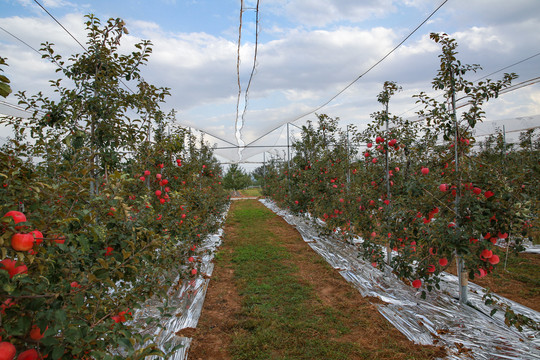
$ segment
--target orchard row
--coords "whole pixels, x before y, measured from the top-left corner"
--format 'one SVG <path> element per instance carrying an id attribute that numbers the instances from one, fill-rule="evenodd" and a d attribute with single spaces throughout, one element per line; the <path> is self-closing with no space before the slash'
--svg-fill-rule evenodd
<path id="1" fill-rule="evenodd" d="M 317 124 L 309 123 L 302 128 L 301 139 L 293 144 L 293 155 L 290 161 L 275 159 L 265 165 L 264 192 L 280 204 L 298 214 L 308 214 L 325 222 L 324 229 L 344 239 L 359 235 L 364 238 L 360 254 L 375 266 L 389 265 L 398 276 L 422 291 L 422 296 L 439 286 L 439 274 L 457 260 L 460 283 L 465 284 L 465 279 L 486 276 L 502 261 L 496 245 L 509 245 L 513 251 L 519 251 L 523 241 L 532 235 L 532 227 L 538 220 L 540 142 L 533 130 L 522 134 L 519 146 L 505 145 L 502 136 L 493 136 L 480 144 L 473 135 L 473 128 L 482 118 L 481 105 L 511 83 L 515 75 L 506 75 L 498 82 L 487 81 L 475 84 L 465 80 L 464 74 L 472 68 L 456 60 L 456 43 L 445 35 L 432 34 L 432 39 L 442 46 L 441 67 L 433 82 L 433 87 L 443 92 L 441 102 L 422 93 L 415 96 L 423 107 L 419 114 L 423 121 L 408 121 L 392 115 L 389 110 L 390 98 L 400 89 L 394 82 L 386 82 L 378 98 L 384 109 L 373 114 L 373 120 L 363 132 L 349 126 L 345 131 L 339 128 L 338 120 L 319 114 Z M 468 99 L 466 109 L 459 114 L 451 99 L 462 96 Z M 466 288 L 464 284 L 461 299 L 466 302 Z"/>
<path id="2" fill-rule="evenodd" d="M 221 169 L 208 145 L 190 135 L 187 130 L 173 125 L 174 113 L 164 114 L 158 107 L 168 93 L 167 89 L 153 87 L 141 79 L 138 67 L 146 62 L 151 51 L 150 41 L 140 42 L 133 53 L 120 55 L 117 50 L 126 25 L 119 19 L 112 19 L 102 25 L 97 17 L 87 16 L 88 50 L 65 61 L 55 53 L 52 44 L 43 44 L 43 56 L 60 65 L 63 76 L 70 80 L 70 89 L 52 81 L 61 99 L 53 101 L 41 95 L 27 96 L 24 92 L 16 95 L 32 115 L 27 121 L 7 116 L 0 119 L 1 124 L 13 127 L 14 136 L 0 151 L 0 359 L 142 359 L 150 355 L 167 356 L 174 348 L 164 352 L 157 347 L 151 335 L 144 335 L 129 322 L 135 310 L 153 296 L 163 300 L 175 280 L 194 278 L 199 271 L 198 246 L 206 235 L 215 231 L 221 214 L 229 200 L 221 184 Z M 171 309 L 165 304 L 159 317 L 144 319 L 148 325 L 159 323 L 160 318 L 170 316 Z M 135 83 L 138 92 L 126 91 L 121 81 Z"/>

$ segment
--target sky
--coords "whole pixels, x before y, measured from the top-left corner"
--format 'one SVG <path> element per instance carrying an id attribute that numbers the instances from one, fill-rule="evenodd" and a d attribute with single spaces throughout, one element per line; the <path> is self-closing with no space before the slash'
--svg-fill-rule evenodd
<path id="1" fill-rule="evenodd" d="M 361 128 L 371 121 L 370 114 L 382 109 L 376 98 L 385 81 L 395 81 L 403 88 L 390 102 L 390 113 L 411 119 L 418 109 L 412 96 L 423 91 L 434 96 L 439 94 L 430 87 L 437 70 L 440 47 L 428 38 L 431 32 L 445 32 L 458 41 L 458 58 L 465 64 L 480 64 L 483 69 L 467 77 L 476 80 L 518 62 L 522 62 L 505 70 L 520 75 L 515 84 L 540 77 L 540 0 L 449 0 L 399 48 L 328 104 L 318 109 L 379 61 L 432 13 L 444 0 L 259 0 L 259 31 L 256 69 L 248 94 L 247 110 L 242 120 L 237 121 L 237 98 L 238 94 L 237 63 L 241 0 L 110 0 L 106 1 L 40 0 L 41 4 L 81 43 L 85 43 L 84 15 L 91 13 L 104 21 L 111 17 L 124 19 L 129 32 L 122 40 L 121 52 L 135 51 L 134 44 L 143 39 L 152 40 L 153 52 L 142 72 L 146 81 L 157 86 L 170 88 L 171 95 L 162 106 L 163 111 L 176 110 L 178 123 L 206 133 L 205 139 L 217 146 L 216 152 L 223 162 L 232 161 L 259 162 L 272 156 L 283 156 L 283 150 L 270 150 L 272 146 L 286 143 L 286 123 L 291 122 L 290 131 L 293 137 L 299 133 L 297 127 L 323 113 L 340 119 L 341 126 L 354 125 Z M 11 81 L 13 90 L 34 94 L 39 91 L 54 96 L 48 82 L 59 77 L 54 66 L 19 40 L 38 50 L 45 41 L 54 43 L 56 52 L 66 58 L 83 50 L 61 27 L 32 0 L 0 0 L 0 56 L 8 58 L 4 73 Z M 516 122 L 527 116 L 535 127 L 540 113 L 540 83 L 509 92 L 490 102 L 485 108 L 487 121 Z M 245 91 L 253 64 L 256 34 L 256 0 L 244 0 L 240 48 L 241 115 L 245 105 Z M 269 146 L 246 149 L 239 154 L 237 149 L 220 149 L 235 144 L 250 144 L 256 140 L 252 145 Z M 14 111 L 0 102 L 0 114 Z M 5 101 L 14 105 L 18 100 L 11 94 Z M 494 80 L 502 79 L 503 71 L 489 76 Z"/>

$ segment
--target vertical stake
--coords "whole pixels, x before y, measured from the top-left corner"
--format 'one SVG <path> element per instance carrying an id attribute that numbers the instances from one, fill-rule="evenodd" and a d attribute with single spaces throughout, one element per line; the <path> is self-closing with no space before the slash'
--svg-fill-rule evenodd
<path id="1" fill-rule="evenodd" d="M 452 64 L 449 64 L 451 83 L 452 116 L 455 128 L 454 152 L 455 158 L 455 171 L 457 179 L 457 184 L 455 206 L 456 221 L 455 222 L 456 232 L 459 228 L 459 208 L 461 189 L 461 175 L 459 172 L 459 154 L 458 150 L 459 144 L 459 130 L 456 112 L 456 104 L 454 82 L 454 76 L 452 66 Z M 468 280 L 464 259 L 456 252 L 457 271 L 459 286 L 459 301 L 465 305 L 467 302 Z"/>
<path id="2" fill-rule="evenodd" d="M 350 167 L 351 163 L 350 158 L 350 148 L 349 129 L 349 125 L 347 125 L 346 130 L 347 141 L 346 146 L 347 144 L 346 148 L 347 154 L 346 153 L 347 165 L 347 179 L 346 177 L 347 183 L 347 189 L 349 189 L 349 184 L 351 180 L 350 173 Z"/>
<path id="3" fill-rule="evenodd" d="M 390 182 L 389 169 L 389 150 L 387 145 L 389 138 L 389 125 L 388 106 L 388 100 L 385 105 L 385 122 L 386 126 L 385 147 L 385 169 L 386 175 L 385 175 L 387 195 L 387 200 L 391 200 Z M 387 263 L 390 265 L 392 258 L 392 250 L 390 244 L 390 237 L 387 240 Z M 390 202 L 387 206 L 385 213 L 386 213 L 386 222 L 388 223 L 390 220 L 389 213 L 390 215 L 392 203 Z"/>
<path id="4" fill-rule="evenodd" d="M 290 146 L 289 141 L 290 143 L 289 132 L 289 122 L 287 122 L 287 168 L 287 179 L 288 189 L 289 201 L 290 199 L 291 192 L 290 175 Z"/>
<path id="5" fill-rule="evenodd" d="M 265 156 L 266 152 L 267 151 L 263 152 L 263 192 L 266 185 L 266 163 Z"/>

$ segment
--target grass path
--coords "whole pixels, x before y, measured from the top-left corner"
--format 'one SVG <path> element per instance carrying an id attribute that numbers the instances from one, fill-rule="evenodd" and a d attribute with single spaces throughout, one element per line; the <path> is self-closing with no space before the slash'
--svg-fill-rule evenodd
<path id="1" fill-rule="evenodd" d="M 216 265 L 198 327 L 194 334 L 189 360 L 210 359 L 326 359 L 430 359 L 445 355 L 440 348 L 415 345 L 410 342 L 381 316 L 374 305 L 364 298 L 302 240 L 298 232 L 254 199 L 233 202 L 226 224 L 223 245 L 216 258 Z"/>

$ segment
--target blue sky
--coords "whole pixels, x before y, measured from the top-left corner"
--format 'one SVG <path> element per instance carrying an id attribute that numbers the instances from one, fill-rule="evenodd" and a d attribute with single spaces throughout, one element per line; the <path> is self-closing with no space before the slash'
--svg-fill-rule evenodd
<path id="1" fill-rule="evenodd" d="M 443 1 L 423 0 L 260 0 L 260 31 L 257 70 L 251 88 L 242 136 L 244 142 L 249 143 L 274 128 L 311 111 L 328 100 L 382 57 L 428 16 Z M 236 143 L 235 130 L 237 85 L 236 66 L 240 0 L 121 0 L 97 1 L 41 0 L 42 4 L 82 42 L 85 38 L 82 15 L 92 12 L 103 21 L 110 17 L 122 17 L 131 33 L 123 39 L 123 51 L 130 51 L 139 39 L 152 39 L 154 51 L 144 71 L 145 80 L 155 85 L 170 87 L 172 95 L 163 106 L 164 110 L 177 109 L 179 122 Z M 370 121 L 370 114 L 380 109 L 376 97 L 386 79 L 395 81 L 404 88 L 392 101 L 390 111 L 404 117 L 414 117 L 415 102 L 411 95 L 432 91 L 430 83 L 437 69 L 439 48 L 429 40 L 429 32 L 446 32 L 457 39 L 462 63 L 480 63 L 484 69 L 470 78 L 475 79 L 540 52 L 540 0 L 450 0 L 399 49 L 335 100 L 317 112 L 340 118 L 342 125 L 352 124 L 361 127 Z M 65 58 L 81 49 L 33 0 L 0 0 L 0 26 L 37 48 L 44 41 L 52 42 Z M 26 90 L 29 94 L 48 90 L 48 79 L 57 79 L 56 68 L 0 29 L 0 55 L 8 58 L 9 67 L 5 69 L 15 91 Z M 540 85 L 534 84 L 500 97 L 486 108 L 488 121 L 540 114 Z M 244 10 L 241 56 L 241 83 L 244 91 L 252 64 L 255 35 L 255 11 Z M 519 82 L 540 76 L 540 55 L 507 70 L 519 73 Z M 283 128 L 262 139 L 258 144 L 270 145 L 284 141 Z M 244 152 L 244 159 L 260 161 L 262 150 Z M 238 160 L 236 151 L 222 151 L 223 159 Z M 299 125 L 316 117 L 312 114 L 294 123 Z M 245 0 L 245 8 L 253 7 L 256 0 Z M 0 106 L 0 112 L 7 112 L 6 106 Z M 4 101 L 16 103 L 12 96 Z M 503 73 L 498 73 L 491 78 L 498 79 Z"/>

